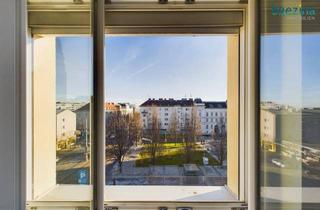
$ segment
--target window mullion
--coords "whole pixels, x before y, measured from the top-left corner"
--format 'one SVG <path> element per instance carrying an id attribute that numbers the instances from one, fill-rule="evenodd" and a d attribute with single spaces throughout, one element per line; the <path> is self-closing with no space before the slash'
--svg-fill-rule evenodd
<path id="1" fill-rule="evenodd" d="M 104 0 L 93 0 L 92 11 L 92 25 L 93 47 L 93 102 L 94 104 L 93 115 L 93 174 L 92 178 L 93 186 L 93 210 L 104 210 L 104 197 L 105 175 L 105 129 L 104 96 L 104 14 Z"/>

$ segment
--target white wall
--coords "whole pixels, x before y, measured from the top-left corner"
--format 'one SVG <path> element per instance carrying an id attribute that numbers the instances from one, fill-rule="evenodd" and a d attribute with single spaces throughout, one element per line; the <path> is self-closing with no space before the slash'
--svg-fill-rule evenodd
<path id="1" fill-rule="evenodd" d="M 18 0 L 0 0 L 0 47 L 1 51 L 0 56 L 0 210 L 16 210 L 21 209 L 19 200 L 20 190 L 20 153 L 19 131 L 18 126 L 20 121 L 19 118 L 19 112 L 14 111 L 19 109 L 18 95 L 19 91 L 16 85 L 18 84 L 15 78 L 19 76 L 18 67 L 15 63 L 18 59 L 16 56 L 20 51 L 16 49 L 15 41 L 17 33 L 20 32 L 15 28 L 19 28 L 16 23 L 19 19 L 15 17 Z M 23 187 L 20 191 L 24 191 Z"/>

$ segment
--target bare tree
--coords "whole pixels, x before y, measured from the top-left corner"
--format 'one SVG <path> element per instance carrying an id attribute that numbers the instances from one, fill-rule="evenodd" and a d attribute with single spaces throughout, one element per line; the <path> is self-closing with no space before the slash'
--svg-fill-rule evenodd
<path id="1" fill-rule="evenodd" d="M 160 135 L 160 127 L 158 117 L 157 107 L 153 107 L 152 111 L 151 122 L 150 128 L 148 130 L 149 136 L 151 140 L 152 141 L 148 144 L 146 148 L 149 155 L 150 156 L 152 165 L 155 165 L 156 159 L 158 155 L 161 150 Z"/>
<path id="2" fill-rule="evenodd" d="M 184 149 L 186 161 L 188 163 L 190 163 L 192 159 L 194 152 L 196 149 L 196 143 L 199 139 L 201 135 L 201 127 L 200 120 L 198 115 L 197 110 L 195 106 L 193 106 L 191 110 L 190 117 L 191 118 L 186 118 L 185 120 L 183 132 L 184 144 Z"/>
<path id="3" fill-rule="evenodd" d="M 222 118 L 220 118 L 217 125 L 215 125 L 213 131 L 212 130 L 213 145 L 215 147 L 215 151 L 220 165 L 223 165 L 223 161 L 225 160 L 227 153 L 227 134 L 226 127 L 225 123 Z"/>
<path id="4" fill-rule="evenodd" d="M 107 121 L 106 135 L 108 150 L 107 148 L 107 153 L 108 153 L 116 159 L 119 165 L 120 173 L 122 172 L 122 166 L 124 158 L 126 154 L 132 145 L 132 141 L 129 136 L 129 116 L 127 115 L 123 115 L 119 112 L 111 113 Z"/>
<path id="5" fill-rule="evenodd" d="M 179 123 L 177 113 L 174 109 L 174 111 L 171 115 L 170 120 L 169 127 L 168 131 L 169 129 L 170 140 L 174 142 L 177 142 L 179 137 L 178 138 L 179 130 Z"/>
<path id="6" fill-rule="evenodd" d="M 136 112 L 134 112 L 132 116 L 130 116 L 129 132 L 130 140 L 135 143 L 136 147 L 137 146 L 139 141 L 140 141 L 142 134 L 142 126 L 140 113 Z"/>

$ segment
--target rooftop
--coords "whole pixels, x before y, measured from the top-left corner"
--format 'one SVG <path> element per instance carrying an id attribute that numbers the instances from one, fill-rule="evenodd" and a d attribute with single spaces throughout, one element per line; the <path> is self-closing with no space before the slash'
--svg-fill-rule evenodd
<path id="1" fill-rule="evenodd" d="M 159 106 L 163 107 L 180 106 L 186 107 L 188 106 L 192 106 L 196 104 L 204 104 L 205 106 L 205 108 L 227 108 L 227 103 L 222 101 L 219 102 L 215 101 L 203 101 L 199 98 L 194 99 L 192 98 L 184 98 L 177 100 L 176 100 L 172 98 L 167 99 L 165 98 L 161 98 L 157 99 L 153 98 L 149 98 L 149 99 L 140 105 L 140 107 Z"/>
<path id="2" fill-rule="evenodd" d="M 90 107 L 90 103 L 88 103 L 84 105 L 83 106 L 76 110 L 75 111 L 75 112 L 84 111 L 89 111 Z"/>

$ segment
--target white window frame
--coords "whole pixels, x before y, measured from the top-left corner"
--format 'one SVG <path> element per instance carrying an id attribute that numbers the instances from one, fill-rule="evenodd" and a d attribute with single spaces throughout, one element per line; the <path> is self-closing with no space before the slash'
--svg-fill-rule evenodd
<path id="1" fill-rule="evenodd" d="M 244 154 L 239 158 L 240 170 L 239 172 L 242 179 L 239 179 L 240 190 L 239 195 L 239 202 L 232 203 L 224 202 L 215 203 L 217 208 L 224 207 L 238 207 L 245 203 L 249 204 L 249 209 L 256 209 L 258 194 L 256 158 L 257 157 L 256 140 L 256 135 L 257 129 L 255 125 L 257 114 L 257 74 L 258 54 L 257 41 L 258 37 L 257 28 L 257 5 L 255 1 L 249 5 L 239 2 L 232 4 L 210 3 L 190 5 L 179 4 L 175 5 L 169 5 L 170 9 L 183 10 L 183 9 L 216 11 L 217 10 L 233 11 L 238 10 L 243 12 L 243 26 L 239 27 L 240 55 L 240 81 L 242 81 L 240 85 L 240 123 L 239 128 L 240 132 L 239 141 L 244 143 L 239 145 L 240 154 Z M 28 146 L 27 143 L 30 136 L 30 113 L 25 112 L 25 110 L 30 110 L 29 104 L 31 95 L 30 91 L 30 78 L 27 71 L 26 62 L 22 60 L 21 66 L 22 72 L 22 90 L 26 90 L 21 93 L 22 113 L 25 113 L 22 123 L 22 151 L 26 151 Z M 57 28 L 35 25 L 30 25 L 30 33 L 40 33 L 49 34 L 55 32 L 66 34 L 69 33 L 74 33 L 74 29 L 69 31 L 68 28 Z M 111 4 L 106 7 L 107 12 L 118 11 L 135 11 L 139 10 L 141 5 L 127 4 Z M 136 33 L 140 33 L 143 28 L 123 28 L 115 26 L 107 27 L 106 33 L 117 34 Z M 222 31 L 220 27 L 215 27 L 210 30 L 204 29 L 202 33 L 224 33 L 230 29 L 229 33 L 234 32 L 234 28 L 224 28 Z M 147 6 L 142 6 L 144 9 L 156 12 L 162 9 L 168 9 L 165 6 L 156 4 L 147 4 Z M 213 208 L 213 203 L 192 203 L 194 208 Z M 22 57 L 27 57 L 26 41 L 22 41 L 21 50 Z M 155 34 L 160 33 L 159 28 L 163 33 L 163 28 L 155 27 L 149 27 L 149 33 Z M 26 158 L 22 158 L 22 174 L 26 174 Z M 149 206 L 161 204 L 156 202 L 148 202 L 143 204 L 143 206 Z M 27 181 L 23 178 L 26 175 L 22 175 L 22 185 L 27 187 Z M 30 11 L 40 9 L 45 5 L 32 7 Z M 85 33 L 86 29 L 79 27 L 79 33 Z M 25 33 L 21 33 L 21 41 L 26 39 Z M 132 205 L 141 206 L 141 202 L 138 203 L 132 202 Z M 22 24 L 22 31 L 25 31 L 26 25 Z M 25 192 L 21 192 L 23 198 L 27 197 Z M 168 206 L 177 206 L 176 201 Z M 172 28 L 168 27 L 168 32 L 172 32 Z M 83 9 L 83 12 L 87 13 L 87 9 Z M 24 152 L 22 156 L 28 157 Z M 186 28 L 182 27 L 184 32 Z M 120 205 L 129 205 L 123 203 Z M 26 19 L 25 15 L 22 19 Z"/>

